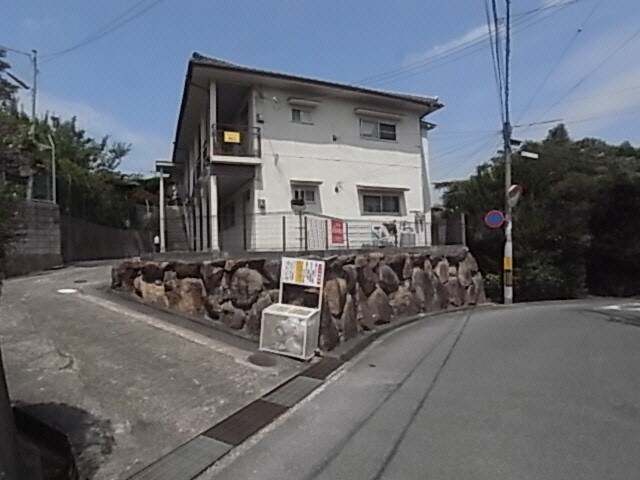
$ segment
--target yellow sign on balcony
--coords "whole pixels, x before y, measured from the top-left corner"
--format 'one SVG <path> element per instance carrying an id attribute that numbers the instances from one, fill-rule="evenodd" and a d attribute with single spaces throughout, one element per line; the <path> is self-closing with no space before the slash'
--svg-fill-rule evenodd
<path id="1" fill-rule="evenodd" d="M 241 137 L 240 132 L 234 131 L 224 131 L 224 135 L 223 139 L 225 143 L 240 143 L 241 141 Z"/>

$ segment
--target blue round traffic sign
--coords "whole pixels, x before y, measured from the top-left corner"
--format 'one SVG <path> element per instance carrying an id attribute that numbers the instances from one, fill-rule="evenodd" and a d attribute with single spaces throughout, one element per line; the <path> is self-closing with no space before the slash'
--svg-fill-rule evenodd
<path id="1" fill-rule="evenodd" d="M 505 220 L 504 214 L 498 210 L 492 210 L 487 212 L 484 218 L 485 224 L 490 228 L 500 228 L 504 224 Z"/>

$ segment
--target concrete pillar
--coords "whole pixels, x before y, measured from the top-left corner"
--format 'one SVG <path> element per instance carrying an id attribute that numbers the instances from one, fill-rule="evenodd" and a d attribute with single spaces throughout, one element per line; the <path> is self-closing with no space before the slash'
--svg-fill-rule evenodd
<path id="1" fill-rule="evenodd" d="M 194 220 L 195 250 L 197 251 L 201 251 L 202 247 L 200 239 L 201 235 L 200 227 L 201 223 L 200 219 L 201 213 L 200 196 L 200 192 L 196 190 L 194 197 L 194 206 L 195 216 Z"/>
<path id="2" fill-rule="evenodd" d="M 209 212 L 210 208 L 209 203 L 209 183 L 205 177 L 202 182 L 201 208 L 203 213 L 203 227 L 202 225 L 203 233 L 203 250 L 209 250 L 209 227 L 210 223 L 209 218 L 210 213 Z"/>
<path id="3" fill-rule="evenodd" d="M 429 156 L 428 133 L 429 127 L 426 125 L 421 125 L 420 134 L 421 132 L 421 154 L 422 158 L 421 169 L 422 187 L 423 211 L 425 218 L 425 230 L 424 241 L 426 246 L 432 246 L 431 224 L 432 220 L 431 209 L 431 184 L 430 179 Z"/>
<path id="4" fill-rule="evenodd" d="M 220 251 L 219 242 L 218 217 L 218 203 L 217 180 L 217 175 L 209 175 L 209 194 L 210 214 L 209 223 L 210 221 L 211 241 L 211 251 Z"/>
<path id="5" fill-rule="evenodd" d="M 212 133 L 212 126 L 217 124 L 217 88 L 216 83 L 212 81 L 209 86 L 209 124 L 207 127 L 208 136 L 209 140 L 209 150 L 211 156 L 214 152 L 214 141 Z"/>
<path id="6" fill-rule="evenodd" d="M 430 181 L 429 160 L 428 133 L 428 128 L 423 126 L 421 129 L 421 155 L 422 159 L 421 168 L 422 188 L 423 212 L 428 212 L 431 208 Z"/>
<path id="7" fill-rule="evenodd" d="M 166 252 L 165 223 L 165 195 L 164 176 L 164 172 L 160 171 L 159 192 L 159 226 L 160 248 L 160 252 Z"/>

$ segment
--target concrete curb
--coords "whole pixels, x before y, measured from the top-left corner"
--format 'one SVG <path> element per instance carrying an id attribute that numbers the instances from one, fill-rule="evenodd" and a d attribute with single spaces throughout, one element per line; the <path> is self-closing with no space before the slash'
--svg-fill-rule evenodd
<path id="1" fill-rule="evenodd" d="M 294 406 L 319 387 L 336 371 L 368 346 L 376 339 L 394 330 L 425 319 L 479 309 L 487 309 L 493 307 L 490 303 L 477 306 L 468 306 L 413 316 L 387 325 L 362 338 L 354 339 L 343 344 L 327 354 L 294 377 L 284 382 L 261 397 L 235 412 L 218 423 L 131 476 L 129 480 L 192 480 L 209 468 L 233 449 L 258 432 Z"/>
<path id="2" fill-rule="evenodd" d="M 239 334 L 234 330 L 223 325 L 217 324 L 207 318 L 181 313 L 146 303 L 136 296 L 127 292 L 110 289 L 106 284 L 101 287 L 91 287 L 92 294 L 135 310 L 140 313 L 155 317 L 166 322 L 224 342 L 247 351 L 254 352 L 258 350 L 256 341 L 248 336 Z"/>

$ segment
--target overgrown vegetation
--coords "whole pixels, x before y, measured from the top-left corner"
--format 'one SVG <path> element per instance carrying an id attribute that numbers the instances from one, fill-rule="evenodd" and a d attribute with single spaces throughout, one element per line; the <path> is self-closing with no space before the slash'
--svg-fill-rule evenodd
<path id="1" fill-rule="evenodd" d="M 135 210 L 145 183 L 139 176 L 121 174 L 118 169 L 122 160 L 129 153 L 131 146 L 120 142 L 115 142 L 106 136 L 100 139 L 91 138 L 77 123 L 76 118 L 64 119 L 50 115 L 34 120 L 17 109 L 16 88 L 8 79 L 6 72 L 9 66 L 5 59 L 5 52 L 0 49 L 0 263 L 4 258 L 6 245 L 15 237 L 18 220 L 15 215 L 17 200 L 27 198 L 51 200 L 54 187 L 61 214 L 84 219 L 100 224 L 118 228 L 139 227 L 142 220 Z M 52 165 L 54 154 L 56 167 L 56 186 L 53 185 Z M 142 196 L 148 199 L 154 195 Z"/>
<path id="2" fill-rule="evenodd" d="M 575 298 L 586 294 L 626 296 L 640 294 L 640 244 L 635 233 L 640 231 L 640 150 L 626 142 L 620 145 L 610 145 L 601 140 L 590 138 L 573 141 L 562 124 L 551 130 L 543 142 L 527 142 L 523 149 L 539 153 L 539 160 L 534 160 L 513 155 L 513 182 L 524 186 L 524 192 L 514 216 L 514 281 L 516 300 Z M 483 222 L 484 213 L 492 209 L 502 209 L 504 186 L 504 161 L 500 156 L 478 167 L 476 173 L 466 180 L 437 185 L 444 190 L 443 201 L 446 208 L 467 214 L 468 242 L 488 278 L 488 290 L 493 299 L 501 299 L 501 265 L 504 241 L 504 231 L 487 229 Z"/>

